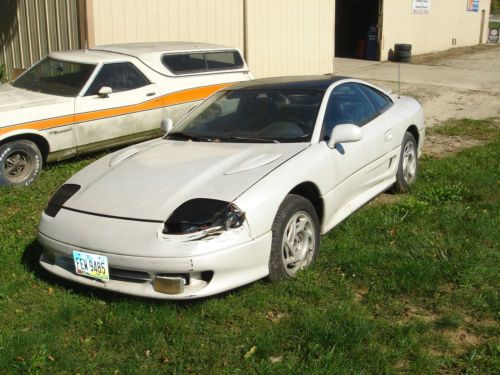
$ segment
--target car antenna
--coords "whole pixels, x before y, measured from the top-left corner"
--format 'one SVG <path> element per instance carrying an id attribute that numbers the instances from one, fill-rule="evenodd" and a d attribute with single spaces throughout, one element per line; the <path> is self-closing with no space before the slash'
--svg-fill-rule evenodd
<path id="1" fill-rule="evenodd" d="M 399 61 L 398 63 L 398 99 L 400 99 L 400 65 L 401 65 Z"/>

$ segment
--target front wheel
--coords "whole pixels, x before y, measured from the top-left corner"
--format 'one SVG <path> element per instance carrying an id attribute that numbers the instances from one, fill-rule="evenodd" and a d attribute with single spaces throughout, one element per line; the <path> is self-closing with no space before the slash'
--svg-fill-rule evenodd
<path id="1" fill-rule="evenodd" d="M 410 185 L 414 183 L 416 180 L 418 168 L 418 152 L 417 143 L 414 136 L 410 132 L 406 132 L 402 142 L 401 151 L 398 168 L 396 176 L 396 182 L 393 186 L 393 191 L 400 193 L 407 192 Z"/>
<path id="2" fill-rule="evenodd" d="M 315 260 L 317 256 L 319 245 L 319 220 L 315 209 L 310 201 L 301 196 L 290 194 L 284 200 L 279 208 L 272 227 L 272 240 L 271 253 L 269 263 L 269 280 L 274 281 L 289 278 L 295 276 L 297 272 L 311 265 Z"/>
<path id="3" fill-rule="evenodd" d="M 7 185 L 29 185 L 37 178 L 41 170 L 43 162 L 41 153 L 36 144 L 28 140 L 18 140 L 4 144 L 0 146 L 0 186 Z"/>

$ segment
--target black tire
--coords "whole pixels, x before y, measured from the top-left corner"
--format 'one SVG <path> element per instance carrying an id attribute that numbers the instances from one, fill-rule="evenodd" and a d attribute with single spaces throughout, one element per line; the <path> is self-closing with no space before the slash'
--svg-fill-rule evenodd
<path id="1" fill-rule="evenodd" d="M 286 279 L 294 276 L 299 271 L 309 266 L 315 262 L 318 252 L 320 237 L 319 229 L 320 225 L 317 213 L 310 201 L 299 195 L 290 194 L 284 199 L 279 208 L 273 223 L 272 230 L 272 240 L 271 253 L 269 261 L 269 281 L 276 281 Z M 297 245 L 295 250 L 287 250 L 289 241 L 284 241 L 287 231 L 291 225 L 297 228 L 297 224 L 304 224 L 304 228 L 300 234 L 294 236 L 293 243 Z M 293 262 L 298 252 L 303 256 L 294 263 Z M 294 256 L 289 255 L 291 251 L 295 251 Z M 292 262 L 286 265 L 286 258 Z"/>
<path id="2" fill-rule="evenodd" d="M 11 185 L 29 185 L 37 178 L 42 168 L 43 164 L 42 154 L 36 144 L 28 140 L 17 140 L 0 145 L 0 186 Z"/>
<path id="3" fill-rule="evenodd" d="M 408 191 L 410 185 L 414 183 L 417 177 L 418 169 L 418 146 L 414 136 L 410 132 L 406 132 L 402 141 L 401 150 L 397 173 L 396 174 L 396 181 L 391 190 L 396 193 L 404 193 Z M 405 160 L 407 156 L 410 158 Z M 415 163 L 410 165 L 409 163 Z"/>
<path id="4" fill-rule="evenodd" d="M 411 51 L 412 49 L 412 45 L 410 44 L 405 44 L 399 43 L 401 44 L 395 44 L 394 49 L 396 51 Z"/>
<path id="5" fill-rule="evenodd" d="M 399 51 L 396 53 L 396 57 L 399 59 L 410 58 L 411 56 L 411 51 Z"/>

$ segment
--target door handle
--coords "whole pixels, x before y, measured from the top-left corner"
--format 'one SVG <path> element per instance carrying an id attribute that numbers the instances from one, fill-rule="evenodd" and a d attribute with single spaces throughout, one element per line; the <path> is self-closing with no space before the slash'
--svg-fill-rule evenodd
<path id="1" fill-rule="evenodd" d="M 156 92 L 149 92 L 145 95 L 148 96 L 152 96 L 156 94 Z"/>
<path id="2" fill-rule="evenodd" d="M 386 142 L 392 139 L 392 129 L 387 130 L 384 134 L 384 139 Z"/>

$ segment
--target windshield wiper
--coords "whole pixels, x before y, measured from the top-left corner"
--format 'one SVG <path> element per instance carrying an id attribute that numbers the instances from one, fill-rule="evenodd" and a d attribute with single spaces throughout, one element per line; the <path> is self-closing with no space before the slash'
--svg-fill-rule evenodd
<path id="1" fill-rule="evenodd" d="M 166 137 L 166 139 L 186 140 L 190 140 L 196 142 L 211 142 L 216 140 L 218 140 L 213 138 L 207 137 L 196 136 L 191 134 L 180 132 L 172 132 L 174 133 L 169 133 Z"/>
<path id="2" fill-rule="evenodd" d="M 231 137 L 222 137 L 218 139 L 222 142 L 246 142 L 251 143 L 255 142 L 260 143 L 279 143 L 281 142 L 275 139 L 265 138 L 251 137 L 237 136 L 233 136 Z"/>

